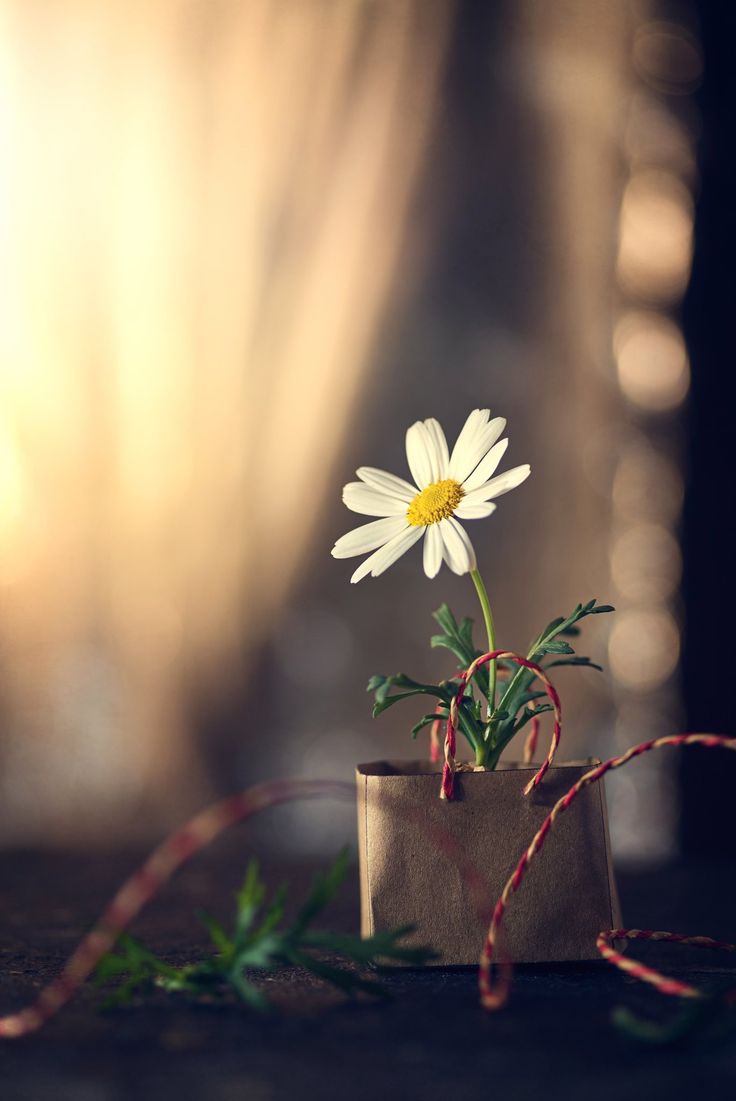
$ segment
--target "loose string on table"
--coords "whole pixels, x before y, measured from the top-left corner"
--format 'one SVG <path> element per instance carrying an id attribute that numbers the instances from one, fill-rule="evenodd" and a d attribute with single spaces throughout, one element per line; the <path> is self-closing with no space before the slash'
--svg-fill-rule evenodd
<path id="1" fill-rule="evenodd" d="M 296 779 L 266 782 L 223 800 L 202 811 L 163 842 L 117 892 L 94 928 L 81 942 L 58 977 L 45 988 L 31 1006 L 0 1018 L 0 1038 L 16 1038 L 34 1031 L 56 1014 L 73 996 L 130 923 L 182 864 L 226 829 L 270 807 L 299 800 L 337 799 L 354 800 L 355 786 L 344 781 Z M 586 786 L 600 781 L 606 773 L 647 752 L 667 746 L 699 746 L 736 750 L 736 738 L 710 734 L 681 734 L 646 741 L 590 769 L 556 803 L 525 850 L 496 903 L 480 957 L 478 977 L 481 1006 L 495 1011 L 507 1002 L 512 976 L 511 964 L 498 957 L 499 933 L 511 895 L 518 891 L 533 858 L 538 855 L 555 822 Z M 602 956 L 621 970 L 656 987 L 661 993 L 690 998 L 701 997 L 700 990 L 672 979 L 614 950 L 612 942 L 622 939 L 658 940 L 735 951 L 735 945 L 710 939 L 660 931 L 618 929 L 601 931 L 596 944 Z M 508 659 L 532 670 L 541 681 L 554 709 L 554 728 L 548 757 L 522 793 L 527 794 L 540 783 L 552 762 L 560 739 L 561 709 L 558 694 L 541 667 L 514 652 L 498 650 L 479 656 L 463 674 L 457 695 L 453 698 L 447 723 L 442 796 L 452 798 L 455 767 L 454 729 L 465 689 L 475 670 L 494 658 Z M 483 908 L 482 894 L 486 881 L 465 855 L 459 842 L 447 831 L 429 825 L 418 808 L 397 807 L 400 813 L 421 824 L 430 840 L 458 866 L 464 885 L 470 888 L 479 909 Z M 533 752 L 538 730 L 534 730 L 527 740 L 524 757 Z"/>
<path id="2" fill-rule="evenodd" d="M 657 988 L 661 993 L 686 998 L 701 998 L 704 992 L 680 980 L 665 977 L 655 970 L 616 951 L 611 944 L 616 940 L 641 940 L 663 942 L 670 942 L 682 945 L 721 950 L 729 952 L 736 952 L 736 945 L 704 936 L 694 936 L 669 932 L 631 929 L 602 930 L 597 939 L 597 948 L 602 956 L 621 970 Z M 726 999 L 732 1001 L 735 990 Z"/>
<path id="3" fill-rule="evenodd" d="M 95 926 L 82 940 L 56 979 L 46 986 L 32 1005 L 18 1012 L 0 1018 L 0 1039 L 16 1038 L 37 1030 L 67 1004 L 129 925 L 181 866 L 231 826 L 244 822 L 258 813 L 281 804 L 309 800 L 333 799 L 354 802 L 355 784 L 334 780 L 292 779 L 264 782 L 214 804 L 198 814 L 167 838 L 121 886 Z M 487 919 L 488 881 L 468 857 L 461 844 L 449 831 L 432 822 L 427 822 L 420 808 L 396 803 L 395 810 L 404 820 L 414 823 L 422 832 L 425 840 L 458 870 L 463 884 L 472 898 L 481 922 Z"/>
<path id="4" fill-rule="evenodd" d="M 736 738 L 718 735 L 694 733 L 660 737 L 644 742 L 596 766 L 583 775 L 555 805 L 545 819 L 508 880 L 495 906 L 480 960 L 478 979 L 481 1003 L 485 1009 L 499 1009 L 508 999 L 511 978 L 510 967 L 506 962 L 496 982 L 493 977 L 494 957 L 505 912 L 511 896 L 519 889 L 532 860 L 541 850 L 547 837 L 558 819 L 586 786 L 599 782 L 607 773 L 652 750 L 665 747 L 698 745 L 703 747 L 736 750 Z M 651 968 L 619 953 L 611 945 L 611 941 L 621 939 L 663 940 L 684 944 L 691 943 L 735 952 L 736 946 L 702 937 L 695 937 L 659 931 L 617 929 L 602 931 L 597 938 L 597 947 L 603 957 L 623 971 L 658 988 L 661 993 L 685 997 L 699 997 L 702 993 L 687 985 L 668 978 Z"/>
<path id="5" fill-rule="evenodd" d="M 120 935 L 179 867 L 227 828 L 269 807 L 297 800 L 329 798 L 355 799 L 355 787 L 347 782 L 312 780 L 282 780 L 253 786 L 238 794 L 217 802 L 198 814 L 159 845 L 133 875 L 127 879 L 115 895 L 90 933 L 85 936 L 57 978 L 46 987 L 32 1005 L 18 1012 L 0 1018 L 0 1038 L 16 1038 L 36 1030 L 59 1011 L 74 995 L 102 958 L 114 945 Z"/>

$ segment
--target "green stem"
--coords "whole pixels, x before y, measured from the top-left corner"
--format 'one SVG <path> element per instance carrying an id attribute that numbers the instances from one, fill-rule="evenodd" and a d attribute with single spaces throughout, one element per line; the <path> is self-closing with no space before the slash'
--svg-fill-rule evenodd
<path id="1" fill-rule="evenodd" d="M 488 650 L 492 651 L 496 649 L 494 622 L 487 591 L 477 568 L 470 572 L 479 600 L 482 610 L 487 634 Z M 496 685 L 496 661 L 492 660 L 488 665 L 489 678 L 488 709 L 489 718 L 495 709 Z"/>

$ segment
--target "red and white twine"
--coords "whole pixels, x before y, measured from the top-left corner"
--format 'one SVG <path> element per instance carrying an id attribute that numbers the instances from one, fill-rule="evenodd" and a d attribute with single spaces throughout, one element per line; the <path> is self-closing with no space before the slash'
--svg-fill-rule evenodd
<path id="1" fill-rule="evenodd" d="M 561 737 L 561 703 L 557 692 L 543 668 L 522 655 L 506 650 L 495 650 L 479 656 L 460 676 L 460 684 L 451 704 L 446 726 L 445 747 L 445 761 L 442 778 L 441 799 L 452 800 L 454 793 L 454 776 L 459 767 L 466 769 L 473 766 L 458 766 L 455 758 L 456 750 L 456 735 L 459 719 L 459 709 L 469 682 L 479 668 L 491 661 L 499 659 L 511 661 L 532 671 L 542 684 L 553 708 L 553 730 L 551 743 L 547 758 L 524 789 L 524 794 L 528 795 L 542 780 L 553 761 Z M 525 749 L 525 757 L 530 761 L 536 747 L 538 727 L 533 725 Z M 539 720 L 535 717 L 532 721 L 536 725 Z"/>
<path id="2" fill-rule="evenodd" d="M 0 1018 L 0 1038 L 14 1038 L 35 1031 L 58 1012 L 73 996 L 130 923 L 179 867 L 226 829 L 269 807 L 297 800 L 332 798 L 351 800 L 355 798 L 355 785 L 338 781 L 306 780 L 288 780 L 260 784 L 219 802 L 202 811 L 158 846 L 139 869 L 122 885 L 91 932 L 83 939 L 57 978 L 42 991 L 35 1003 L 19 1012 Z"/>
<path id="3" fill-rule="evenodd" d="M 687 998 L 702 998 L 702 991 L 684 982 L 662 976 L 657 971 L 619 953 L 611 946 L 614 940 L 637 940 L 669 942 L 683 945 L 721 950 L 731 952 L 736 951 L 736 945 L 703 936 L 692 936 L 669 932 L 632 929 L 614 929 L 600 932 L 597 939 L 597 948 L 603 957 L 623 971 L 656 987 L 661 993 Z"/>
<path id="4" fill-rule="evenodd" d="M 58 977 L 43 990 L 33 1005 L 0 1019 L 0 1038 L 16 1038 L 34 1031 L 56 1014 L 74 995 L 121 934 L 169 878 L 186 861 L 226 829 L 267 808 L 292 801 L 331 798 L 353 801 L 356 791 L 351 783 L 326 780 L 283 780 L 257 785 L 208 807 L 157 847 L 137 872 L 123 884 L 92 931 L 81 942 Z M 736 738 L 707 734 L 684 734 L 649 740 L 587 771 L 553 807 L 522 856 L 496 904 L 479 963 L 480 1004 L 487 1010 L 499 1009 L 507 1000 L 511 981 L 511 965 L 498 957 L 499 934 L 510 897 L 519 889 L 533 858 L 540 852 L 557 819 L 569 807 L 583 788 L 599 781 L 608 772 L 649 751 L 665 747 L 695 745 L 736 750 Z M 701 997 L 701 992 L 686 983 L 663 976 L 659 972 L 617 952 L 611 943 L 620 939 L 666 941 L 734 952 L 736 945 L 705 937 L 634 929 L 602 930 L 596 942 L 601 955 L 626 973 L 656 987 L 661 993 L 687 998 Z M 560 739 L 561 713 L 559 697 L 544 671 L 538 665 L 510 651 L 497 650 L 481 656 L 464 672 L 447 721 L 442 797 L 452 799 L 455 762 L 455 735 L 459 708 L 467 685 L 474 672 L 488 661 L 501 658 L 531 669 L 543 684 L 553 707 L 554 728 L 548 757 L 523 792 L 527 794 L 540 783 L 553 760 Z M 460 845 L 448 832 L 431 830 L 432 842 L 458 865 L 463 881 L 480 903 L 485 881 L 466 858 Z M 538 720 L 535 716 L 525 749 L 525 760 L 531 760 L 538 733 Z M 402 814 L 427 826 L 419 811 L 397 807 Z"/>
<path id="5" fill-rule="evenodd" d="M 93 929 L 82 941 L 57 978 L 42 991 L 35 1003 L 19 1012 L 0 1019 L 0 1038 L 14 1038 L 35 1031 L 58 1012 L 74 995 L 128 926 L 179 867 L 230 827 L 245 821 L 261 811 L 285 803 L 308 800 L 335 799 L 351 802 L 355 801 L 355 784 L 340 781 L 296 779 L 273 781 L 257 785 L 213 805 L 198 814 L 156 848 L 144 863 L 120 888 Z M 448 831 L 426 822 L 420 808 L 396 805 L 397 813 L 420 828 L 429 843 L 458 869 L 463 883 L 473 898 L 478 914 L 487 914 L 487 882 L 467 856 L 460 842 Z"/>
<path id="6" fill-rule="evenodd" d="M 698 745 L 710 748 L 720 747 L 736 751 L 736 738 L 707 734 L 682 734 L 654 739 L 632 747 L 620 756 L 609 759 L 585 773 L 554 806 L 540 827 L 528 848 L 524 852 L 496 904 L 480 960 L 479 971 L 479 986 L 481 1003 L 485 1009 L 499 1009 L 508 999 L 510 976 L 508 965 L 504 965 L 495 984 L 492 975 L 494 956 L 504 915 L 510 898 L 519 888 L 533 859 L 539 852 L 558 818 L 572 803 L 584 787 L 600 781 L 607 772 L 621 767 L 634 758 L 652 750 L 670 746 Z M 623 956 L 611 947 L 610 941 L 624 938 L 674 941 L 678 943 L 694 943 L 704 946 L 735 950 L 734 946 L 701 937 L 690 938 L 679 934 L 637 930 L 612 930 L 603 932 L 598 936 L 597 947 L 603 957 L 632 976 L 656 986 L 662 993 L 687 997 L 700 996 L 695 989 L 670 979 L 634 960 Z"/>

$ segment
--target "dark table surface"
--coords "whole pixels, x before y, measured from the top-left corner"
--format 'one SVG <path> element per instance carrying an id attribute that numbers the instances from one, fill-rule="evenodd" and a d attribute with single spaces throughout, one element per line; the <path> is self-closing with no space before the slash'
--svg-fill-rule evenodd
<path id="1" fill-rule="evenodd" d="M 164 995 L 117 1010 L 100 1011 L 101 993 L 88 985 L 62 1013 L 33 1036 L 0 1044 L 0 1101 L 111 1101 L 154 1098 L 205 1098 L 214 1101 L 268 1101 L 283 1098 L 474 1098 L 479 1097 L 596 1099 L 725 1098 L 736 1097 L 736 1034 L 721 1040 L 706 1036 L 682 1046 L 647 1046 L 614 1029 L 609 1016 L 619 1004 L 661 1018 L 678 1010 L 675 1004 L 602 963 L 591 965 L 517 968 L 510 1002 L 502 1012 L 488 1015 L 479 1008 L 474 970 L 405 971 L 388 979 L 391 1003 L 351 1002 L 301 972 L 284 973 L 265 984 L 279 1011 L 265 1018 L 237 1007 L 190 1004 Z M 30 853 L 0 853 L 0 1013 L 26 1005 L 58 970 L 123 877 L 137 866 L 136 854 L 80 856 Z M 717 863 L 619 871 L 625 924 L 736 939 L 736 884 L 732 866 Z M 137 920 L 132 930 L 173 964 L 199 957 L 206 941 L 193 913 L 199 907 L 225 918 L 247 856 L 237 840 L 191 862 Z M 731 956 L 636 944 L 635 953 L 700 986 L 728 981 Z M 349 879 L 326 924 L 335 929 L 357 929 L 357 874 Z M 316 865 L 287 865 L 275 859 L 266 865 L 267 879 L 289 878 L 297 895 L 307 885 Z"/>

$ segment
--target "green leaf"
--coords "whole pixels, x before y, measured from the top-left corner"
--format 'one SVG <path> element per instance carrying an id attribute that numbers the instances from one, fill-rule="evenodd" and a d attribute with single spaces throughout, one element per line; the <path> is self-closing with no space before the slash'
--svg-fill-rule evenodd
<path id="1" fill-rule="evenodd" d="M 239 971 L 235 970 L 228 975 L 229 981 L 233 989 L 244 1004 L 260 1013 L 265 1013 L 269 1011 L 271 1007 L 265 995 L 256 987 L 250 983 Z"/>
<path id="2" fill-rule="evenodd" d="M 93 980 L 95 984 L 101 985 L 128 972 L 129 968 L 129 961 L 124 957 L 116 954 L 110 951 L 100 960 L 95 970 Z"/>
<path id="3" fill-rule="evenodd" d="M 286 884 L 282 884 L 277 891 L 262 921 L 253 934 L 253 939 L 266 938 L 282 921 L 284 916 L 286 900 L 288 893 L 288 889 Z"/>
<path id="4" fill-rule="evenodd" d="M 289 951 L 289 959 L 294 965 L 302 967 L 351 996 L 360 991 L 385 1000 L 388 996 L 386 992 L 375 980 L 366 979 L 358 973 L 334 966 L 323 960 L 292 947 Z"/>
<path id="5" fill-rule="evenodd" d="M 545 690 L 528 690 L 520 695 L 520 701 L 519 706 L 523 706 L 538 699 L 547 697 L 547 694 Z M 547 668 L 551 667 L 551 665 L 557 663 L 551 663 Z M 560 659 L 562 663 L 565 659 Z"/>
<path id="6" fill-rule="evenodd" d="M 584 604 L 577 604 L 568 616 L 554 618 L 533 643 L 528 652 L 528 659 L 539 664 L 545 656 L 552 654 L 564 655 L 559 659 L 548 664 L 546 668 L 564 664 L 594 665 L 587 659 L 581 659 L 576 656 L 573 647 L 558 636 L 565 635 L 569 637 L 578 630 L 577 624 L 588 615 L 613 610 L 610 605 L 597 605 L 594 599 Z M 508 682 L 499 702 L 498 709 L 508 712 L 510 717 L 496 729 L 493 739 L 493 748 L 500 753 L 519 729 L 514 718 L 530 699 L 530 687 L 534 680 L 534 672 L 520 666 Z"/>
<path id="7" fill-rule="evenodd" d="M 437 953 L 425 946 L 417 947 L 404 946 L 401 942 L 404 937 L 414 931 L 414 926 L 410 925 L 391 930 L 381 930 L 368 937 L 361 937 L 315 931 L 307 933 L 301 942 L 310 947 L 337 953 L 361 965 L 380 965 L 381 961 L 399 962 L 419 966 L 439 957 Z"/>
<path id="8" fill-rule="evenodd" d="M 455 689 L 452 681 L 444 681 L 437 685 L 424 684 L 413 680 L 403 673 L 387 676 L 372 677 L 368 684 L 378 685 L 373 690 L 375 694 L 375 703 L 373 709 L 374 718 L 399 701 L 415 695 L 429 695 L 449 704 Z M 392 694 L 388 694 L 394 689 L 399 689 Z"/>
<path id="9" fill-rule="evenodd" d="M 431 648 L 444 648 L 450 650 L 457 658 L 462 669 L 465 669 L 474 659 L 477 654 L 473 645 L 468 646 L 466 642 L 458 635 L 451 635 L 439 634 L 431 636 L 430 641 Z"/>
<path id="10" fill-rule="evenodd" d="M 233 968 L 242 970 L 246 968 L 265 969 L 279 956 L 282 950 L 284 938 L 282 934 L 268 933 L 253 939 L 238 951 L 234 960 Z"/>
<path id="11" fill-rule="evenodd" d="M 199 963 L 187 965 L 179 969 L 171 976 L 158 975 L 154 981 L 157 987 L 169 993 L 196 995 L 215 991 L 222 985 L 224 970 L 222 956 L 214 959 L 203 961 Z"/>
<path id="12" fill-rule="evenodd" d="M 551 621 L 543 633 L 544 636 L 550 636 L 561 629 L 563 629 L 566 622 L 565 617 L 557 617 Z"/>
<path id="13" fill-rule="evenodd" d="M 252 925 L 265 898 L 266 889 L 264 884 L 260 881 L 258 862 L 253 858 L 249 863 L 244 881 L 240 889 L 236 894 L 237 913 L 236 922 L 236 940 L 242 939 Z"/>
<path id="14" fill-rule="evenodd" d="M 103 1003 L 104 1007 L 126 1004 L 138 993 L 151 988 L 158 977 L 172 978 L 178 971 L 165 963 L 148 950 L 143 944 L 124 932 L 118 939 L 116 946 L 118 950 L 107 953 L 99 962 L 94 974 L 95 985 L 103 985 L 122 977 L 127 976 L 126 980 Z"/>
<path id="15" fill-rule="evenodd" d="M 413 696 L 420 695 L 430 695 L 445 701 L 448 695 L 437 688 L 428 688 L 399 693 L 390 696 L 375 703 L 372 710 L 372 717 L 375 718 L 391 707 L 396 703 Z"/>
<path id="16" fill-rule="evenodd" d="M 435 620 L 446 635 L 456 635 L 458 632 L 458 624 L 449 606 L 444 602 L 432 615 Z"/>
<path id="17" fill-rule="evenodd" d="M 458 712 L 458 720 L 459 730 L 465 736 L 474 753 L 484 738 L 484 724 L 476 718 L 474 702 L 469 697 L 464 697 Z"/>
<path id="18" fill-rule="evenodd" d="M 712 1049 L 715 1041 L 732 1040 L 736 1031 L 736 1016 L 731 1005 L 723 998 L 731 992 L 726 988 L 733 986 L 731 979 L 722 990 L 720 986 L 697 999 L 683 1000 L 681 1007 L 675 1013 L 660 1021 L 639 1016 L 627 1007 L 617 1006 L 611 1014 L 611 1021 L 618 1030 L 639 1041 L 654 1045 L 675 1047 L 680 1050 L 687 1044 L 699 1043 Z"/>
<path id="19" fill-rule="evenodd" d="M 350 994 L 361 991 L 381 995 L 380 987 L 362 973 L 367 968 L 382 967 L 391 962 L 421 963 L 434 956 L 429 949 L 405 946 L 400 942 L 408 929 L 384 931 L 370 938 L 312 931 L 308 926 L 334 896 L 347 871 L 350 851 L 345 847 L 328 870 L 318 876 L 291 929 L 282 929 L 287 888 L 283 885 L 266 905 L 266 889 L 255 861 L 250 861 L 244 883 L 236 897 L 235 933 L 231 937 L 221 924 L 206 914 L 200 915 L 210 934 L 216 953 L 202 960 L 176 968 L 159 959 L 142 944 L 123 933 L 114 951 L 109 952 L 99 963 L 94 981 L 101 983 L 123 981 L 105 1003 L 119 1005 L 156 987 L 171 995 L 206 996 L 209 1001 L 220 999 L 232 992 L 247 1006 L 261 1011 L 269 1007 L 264 994 L 249 978 L 249 972 L 274 972 L 288 965 L 299 965 Z M 337 966 L 318 957 L 318 952 L 336 953 L 348 966 Z M 259 925 L 254 921 L 257 914 L 265 908 L 265 913 Z"/>
<path id="20" fill-rule="evenodd" d="M 120 951 L 119 956 L 125 963 L 130 972 L 151 975 L 158 973 L 171 975 L 175 973 L 176 969 L 165 963 L 156 956 L 141 942 L 126 933 L 122 933 L 118 939 L 116 946 Z"/>
<path id="21" fill-rule="evenodd" d="M 333 864 L 326 872 L 319 875 L 315 878 L 310 894 L 298 914 L 292 930 L 292 936 L 297 936 L 307 928 L 318 914 L 320 914 L 336 894 L 348 871 L 350 860 L 350 849 L 347 845 L 341 850 Z"/>
<path id="22" fill-rule="evenodd" d="M 213 944 L 220 954 L 225 955 L 229 955 L 232 951 L 234 946 L 232 941 L 221 924 L 215 919 L 205 912 L 200 912 L 197 916 L 201 922 L 206 928 Z"/>
<path id="23" fill-rule="evenodd" d="M 550 712 L 554 710 L 551 704 L 542 704 L 535 708 L 529 708 L 522 712 L 517 719 L 513 730 L 513 734 L 517 733 L 530 721 L 534 718 L 546 712 Z"/>
<path id="24" fill-rule="evenodd" d="M 561 639 L 552 639 L 542 644 L 536 653 L 543 654 L 574 654 L 574 649 L 570 644 Z"/>
<path id="25" fill-rule="evenodd" d="M 436 721 L 446 721 L 447 715 L 436 712 L 425 715 L 411 728 L 411 734 L 412 738 L 416 738 L 420 731 L 427 726 L 432 724 Z"/>
<path id="26" fill-rule="evenodd" d="M 569 658 L 561 658 L 551 662 L 545 663 L 545 669 L 549 669 L 560 666 L 582 666 L 594 669 L 599 671 L 603 671 L 602 666 L 595 663 L 589 658 L 582 656 L 576 655 Z"/>
<path id="27" fill-rule="evenodd" d="M 457 633 L 459 638 L 465 646 L 468 652 L 477 652 L 473 638 L 473 631 L 474 621 L 469 617 L 464 617 L 458 627 Z"/>
<path id="28" fill-rule="evenodd" d="M 443 647 L 451 651 L 458 660 L 460 669 L 467 669 L 482 652 L 476 648 L 473 639 L 473 620 L 465 616 L 459 625 L 447 604 L 443 604 L 433 615 L 445 634 L 431 636 L 430 644 L 434 648 Z M 487 666 L 483 666 L 475 673 L 473 678 L 481 692 L 488 698 L 489 686 L 489 674 Z"/>

